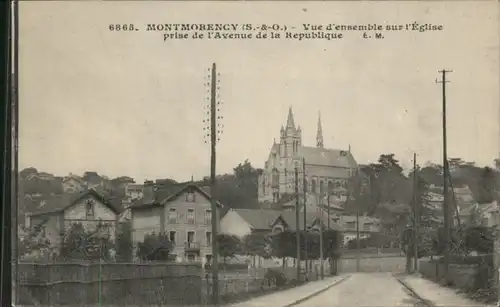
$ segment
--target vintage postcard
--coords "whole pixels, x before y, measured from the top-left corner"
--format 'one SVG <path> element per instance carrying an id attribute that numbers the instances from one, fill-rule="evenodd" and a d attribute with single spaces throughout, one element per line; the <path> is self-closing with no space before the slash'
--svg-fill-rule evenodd
<path id="1" fill-rule="evenodd" d="M 13 273 L 15 305 L 57 306 L 324 306 L 495 306 L 499 292 L 496 230 L 500 220 L 499 75 L 499 14 L 497 1 L 139 1 L 19 1 L 14 4 L 16 49 L 14 71 L 16 83 L 17 144 L 14 213 Z"/>

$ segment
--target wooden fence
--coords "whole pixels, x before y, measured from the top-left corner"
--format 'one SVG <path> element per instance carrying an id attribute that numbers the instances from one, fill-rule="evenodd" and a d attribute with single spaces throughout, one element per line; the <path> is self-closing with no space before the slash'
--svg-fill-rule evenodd
<path id="1" fill-rule="evenodd" d="M 142 264 L 132 263 L 52 263 L 48 264 L 32 263 L 20 263 L 18 268 L 19 272 L 19 288 L 20 294 L 18 305 L 32 305 L 36 304 L 47 305 L 94 305 L 100 303 L 104 305 L 187 305 L 200 304 L 202 300 L 202 269 L 200 265 L 167 263 Z"/>

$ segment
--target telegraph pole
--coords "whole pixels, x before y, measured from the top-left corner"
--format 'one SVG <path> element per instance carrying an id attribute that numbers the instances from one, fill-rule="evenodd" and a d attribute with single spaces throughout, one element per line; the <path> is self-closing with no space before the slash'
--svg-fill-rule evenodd
<path id="1" fill-rule="evenodd" d="M 323 250 L 323 226 L 324 228 L 323 221 L 323 211 L 322 206 L 319 206 L 318 208 L 320 215 L 319 213 L 320 219 L 320 274 L 322 281 L 324 278 L 324 262 L 323 257 L 324 259 Z"/>
<path id="2" fill-rule="evenodd" d="M 305 254 L 305 271 L 307 274 L 308 270 L 308 256 L 309 250 L 307 236 L 307 210 L 306 206 L 307 198 L 307 194 L 305 182 L 306 178 L 305 171 L 305 159 L 304 157 L 302 162 L 303 168 L 303 199 L 304 197 L 303 205 L 303 212 L 304 228 L 305 234 L 304 238 Z"/>
<path id="3" fill-rule="evenodd" d="M 299 205 L 299 196 L 298 175 L 298 168 L 296 164 L 295 169 L 295 186 L 296 208 L 295 209 L 296 213 L 296 242 L 297 262 L 296 260 L 297 266 L 297 281 L 300 281 L 300 263 L 301 259 L 300 254 L 301 249 L 300 246 L 300 222 L 299 224 L 300 217 L 299 212 L 300 214 Z"/>
<path id="4" fill-rule="evenodd" d="M 212 297 L 214 306 L 219 306 L 218 261 L 217 234 L 218 213 L 217 215 L 217 204 L 214 196 L 216 184 L 216 153 L 217 131 L 216 119 L 217 107 L 217 85 L 216 64 L 213 62 L 211 74 L 211 86 L 210 121 L 211 164 L 210 184 L 211 188 L 211 205 L 212 247 Z"/>
<path id="5" fill-rule="evenodd" d="M 413 269 L 416 274 L 418 271 L 418 267 L 419 261 L 418 261 L 419 231 L 420 206 L 418 198 L 418 181 L 417 170 L 416 157 L 416 153 L 414 153 L 413 158 L 413 175 L 414 185 L 413 189 L 414 191 L 413 195 L 414 217 L 414 246 L 414 265 Z"/>
<path id="6" fill-rule="evenodd" d="M 444 70 L 438 71 L 441 73 L 442 77 L 441 81 L 435 81 L 442 84 L 442 121 L 443 143 L 443 197 L 444 225 L 444 238 L 443 238 L 445 246 L 444 253 L 444 277 L 446 284 L 449 279 L 450 246 L 450 217 L 448 187 L 448 175 L 449 169 L 447 155 L 446 113 L 446 83 L 450 81 L 446 81 L 446 73 L 453 71 L 442 69 Z"/>
<path id="7" fill-rule="evenodd" d="M 356 247 L 357 251 L 356 264 L 356 268 L 357 272 L 360 272 L 360 256 L 361 251 L 360 242 L 359 216 L 360 214 L 359 212 L 360 208 L 359 203 L 358 205 L 359 200 L 355 191 L 357 191 L 357 178 L 358 174 L 356 173 L 351 178 L 351 186 L 350 190 L 349 197 L 353 202 L 355 206 L 356 212 Z"/>

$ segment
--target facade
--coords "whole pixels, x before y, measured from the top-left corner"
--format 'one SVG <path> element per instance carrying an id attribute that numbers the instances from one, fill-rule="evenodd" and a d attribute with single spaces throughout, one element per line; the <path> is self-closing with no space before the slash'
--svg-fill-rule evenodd
<path id="1" fill-rule="evenodd" d="M 359 229 L 360 239 L 367 238 L 373 234 L 379 233 L 381 230 L 381 226 L 380 219 L 372 217 L 366 216 L 359 216 Z M 339 223 L 343 227 L 344 231 L 344 245 L 357 237 L 357 223 L 356 216 L 342 215 L 334 218 L 335 222 Z"/>
<path id="2" fill-rule="evenodd" d="M 38 206 L 26 214 L 26 226 L 30 228 L 40 225 L 45 233 L 45 237 L 50 241 L 53 248 L 60 245 L 62 237 L 71 226 L 75 223 L 80 223 L 87 229 L 92 229 L 101 223 L 109 226 L 108 230 L 112 240 L 115 236 L 116 225 L 122 209 L 104 199 L 99 193 L 92 189 L 76 194 L 67 194 L 42 200 L 38 204 Z"/>
<path id="3" fill-rule="evenodd" d="M 328 149 L 323 146 L 323 135 L 320 117 L 318 123 L 316 142 L 316 147 L 310 147 L 303 144 L 301 127 L 295 125 L 292 109 L 290 107 L 286 127 L 281 128 L 279 144 L 274 141 L 262 173 L 259 177 L 258 199 L 262 203 L 276 203 L 284 196 L 295 193 L 295 168 L 298 168 L 298 181 L 299 191 L 305 190 L 312 195 L 329 193 L 332 198 L 345 201 L 347 197 L 347 180 L 358 171 L 358 166 L 350 150 Z"/>
<path id="4" fill-rule="evenodd" d="M 134 246 L 143 241 L 146 235 L 154 233 L 166 233 L 174 246 L 171 254 L 176 256 L 177 261 L 200 261 L 204 262 L 211 259 L 212 251 L 212 225 L 211 196 L 205 188 L 193 184 L 173 185 L 161 191 L 152 183 L 144 187 L 144 197 L 131 205 L 133 240 Z M 216 206 L 220 209 L 222 205 L 218 202 Z M 217 215 L 221 214 L 219 209 Z"/>

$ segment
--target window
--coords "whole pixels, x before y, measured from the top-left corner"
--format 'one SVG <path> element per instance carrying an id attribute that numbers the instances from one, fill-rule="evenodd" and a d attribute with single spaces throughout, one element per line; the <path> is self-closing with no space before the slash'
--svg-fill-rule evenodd
<path id="1" fill-rule="evenodd" d="M 346 224 L 347 228 L 355 228 L 355 222 L 347 222 Z"/>
<path id="2" fill-rule="evenodd" d="M 325 191 L 324 190 L 324 182 L 322 181 L 320 181 L 320 195 L 323 196 Z"/>
<path id="3" fill-rule="evenodd" d="M 171 208 L 169 211 L 169 219 L 168 217 L 169 223 L 177 223 L 178 217 L 177 212 L 175 208 Z"/>
<path id="4" fill-rule="evenodd" d="M 195 213 L 194 209 L 188 209 L 187 214 L 187 220 L 188 224 L 195 224 Z"/>
<path id="5" fill-rule="evenodd" d="M 194 202 L 196 201 L 195 197 L 195 193 L 194 191 L 190 191 L 186 193 L 186 202 Z"/>
<path id="6" fill-rule="evenodd" d="M 88 200 L 86 203 L 86 215 L 87 219 L 93 219 L 94 217 L 94 204 L 93 200 Z"/>
<path id="7" fill-rule="evenodd" d="M 311 191 L 312 193 L 316 193 L 317 192 L 316 189 L 316 181 L 314 178 L 311 183 Z"/>
<path id="8" fill-rule="evenodd" d="M 262 178 L 262 192 L 265 196 L 266 190 L 266 181 L 264 175 Z"/>
<path id="9" fill-rule="evenodd" d="M 363 224 L 363 230 L 370 230 L 372 225 L 371 223 L 367 223 Z"/>
<path id="10" fill-rule="evenodd" d="M 210 225 L 212 220 L 212 211 L 210 209 L 206 209 L 208 210 L 205 210 L 205 214 L 204 218 L 205 224 L 206 224 Z"/>
<path id="11" fill-rule="evenodd" d="M 190 243 L 194 242 L 195 232 L 193 231 L 188 231 L 187 234 L 187 239 L 188 243 Z"/>
<path id="12" fill-rule="evenodd" d="M 174 245 L 176 244 L 176 231 L 170 231 L 169 234 L 169 238 L 170 242 Z"/>
<path id="13" fill-rule="evenodd" d="M 272 172 L 272 187 L 277 188 L 279 185 L 279 173 L 277 169 L 275 167 Z"/>
<path id="14" fill-rule="evenodd" d="M 206 245 L 209 246 L 211 245 L 212 237 L 212 233 L 210 232 L 206 232 Z"/>
<path id="15" fill-rule="evenodd" d="M 304 189 L 307 193 L 308 191 L 308 182 L 306 177 L 304 180 Z"/>

